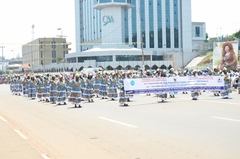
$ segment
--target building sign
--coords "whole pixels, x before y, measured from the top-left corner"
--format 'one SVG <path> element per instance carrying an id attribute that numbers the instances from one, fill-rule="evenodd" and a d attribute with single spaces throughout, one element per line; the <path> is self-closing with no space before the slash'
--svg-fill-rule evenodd
<path id="1" fill-rule="evenodd" d="M 113 17 L 111 16 L 106 15 L 102 17 L 103 25 L 104 26 L 105 26 L 110 23 L 113 23 L 114 21 Z"/>

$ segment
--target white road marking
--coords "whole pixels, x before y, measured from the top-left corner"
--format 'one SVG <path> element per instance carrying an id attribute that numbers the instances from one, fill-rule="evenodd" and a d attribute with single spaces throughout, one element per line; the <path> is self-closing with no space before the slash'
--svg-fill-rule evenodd
<path id="1" fill-rule="evenodd" d="M 218 119 L 231 121 L 240 122 L 240 120 L 227 118 L 219 117 L 211 116 L 211 118 L 213 118 Z"/>
<path id="2" fill-rule="evenodd" d="M 15 133 L 16 131 L 18 135 L 19 133 L 19 136 L 26 140 L 27 140 L 27 137 L 26 137 L 19 131 L 15 129 L 14 128 Z"/>
<path id="3" fill-rule="evenodd" d="M 240 105 L 239 103 L 227 102 L 216 101 L 206 100 L 206 97 L 205 99 L 201 99 L 201 97 L 199 97 L 198 100 L 200 102 L 207 102 L 214 103 L 225 104 L 236 105 Z M 179 98 L 171 98 L 175 101 L 180 101 L 191 100 L 191 97 L 187 98 L 181 98 L 183 97 Z M 219 98 L 219 100 L 225 100 L 220 98 Z"/>
<path id="4" fill-rule="evenodd" d="M 119 124 L 130 127 L 135 128 L 139 128 L 137 126 L 125 123 L 114 120 L 103 117 L 98 117 L 101 119 L 105 120 Z"/>
<path id="5" fill-rule="evenodd" d="M 7 120 L 6 120 L 1 116 L 0 115 L 0 119 L 5 122 L 7 122 Z"/>
<path id="6" fill-rule="evenodd" d="M 203 100 L 199 99 L 199 101 L 208 102 L 216 103 L 225 104 L 236 105 L 240 105 L 239 103 L 235 103 L 227 102 L 221 102 L 215 101 Z M 224 100 L 223 98 L 222 100 Z"/>
<path id="7" fill-rule="evenodd" d="M 45 159 L 50 159 L 46 154 L 42 154 L 42 157 Z"/>

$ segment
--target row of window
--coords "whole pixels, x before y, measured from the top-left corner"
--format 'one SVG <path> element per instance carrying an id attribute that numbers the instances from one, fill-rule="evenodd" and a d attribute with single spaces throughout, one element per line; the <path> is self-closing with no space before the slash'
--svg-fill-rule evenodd
<path id="1" fill-rule="evenodd" d="M 56 58 L 56 51 L 54 49 L 52 52 L 52 58 Z M 44 56 L 43 51 L 40 51 L 40 58 L 44 58 Z M 64 50 L 63 53 L 63 57 L 65 57 L 66 52 Z"/>
<path id="2" fill-rule="evenodd" d="M 146 4 L 146 0 L 140 0 L 139 6 L 140 8 L 137 8 L 137 4 L 136 0 L 95 0 L 93 4 L 99 3 L 119 2 L 120 3 L 131 3 L 132 8 L 131 9 L 131 13 L 129 10 L 125 10 L 124 16 L 125 22 L 124 26 L 125 28 L 125 42 L 128 43 L 132 40 L 134 47 L 137 47 L 137 43 L 141 43 L 137 40 L 137 36 L 143 36 L 142 37 L 143 46 L 145 49 L 147 45 L 151 48 L 164 48 L 162 47 L 170 48 L 174 47 L 175 48 L 179 48 L 180 43 L 179 38 L 180 40 L 179 33 L 179 3 L 182 3 L 178 0 L 173 0 L 173 16 L 170 16 L 172 11 L 171 12 L 170 6 L 171 4 L 169 0 L 165 0 L 165 5 L 163 6 L 162 0 L 149 0 Z M 88 8 L 94 5 L 85 0 L 81 5 L 80 10 L 80 26 L 80 33 L 81 31 L 80 38 L 82 43 L 97 39 L 101 37 L 101 27 L 99 19 L 101 15 L 98 10 L 92 10 Z M 142 26 L 142 33 L 139 35 L 137 33 L 137 14 L 139 14 L 139 9 L 140 9 L 141 22 Z M 149 13 L 148 12 L 149 21 L 147 22 L 149 26 L 149 30 L 150 31 L 146 32 L 146 18 L 145 20 L 146 15 L 145 13 L 146 7 L 148 7 Z M 162 8 L 165 8 L 165 22 L 166 26 L 163 28 Z M 132 33 L 132 37 L 133 38 L 129 39 L 129 23 L 131 23 Z M 157 23 L 157 27 L 158 33 L 154 32 L 154 24 Z M 154 10 L 155 6 L 158 14 L 155 15 Z M 146 37 L 149 37 L 149 42 L 146 44 Z M 173 27 L 170 22 L 173 17 Z M 152 5 L 157 1 L 157 6 Z M 171 28 L 175 28 L 173 32 L 171 32 Z M 154 14 L 156 17 L 157 15 L 157 20 L 154 19 Z M 154 41 L 156 35 L 157 42 Z M 92 30 L 88 28 L 94 28 Z M 165 33 L 165 35 L 162 34 Z"/>
<path id="3" fill-rule="evenodd" d="M 95 4 L 100 3 L 107 3 L 111 2 L 124 3 L 131 3 L 131 0 L 95 0 Z"/>
<path id="4" fill-rule="evenodd" d="M 56 42 L 54 40 L 52 43 L 51 41 L 51 46 L 52 48 L 56 48 Z M 50 45 L 47 43 L 40 42 L 40 48 L 42 49 L 44 45 Z M 61 44 L 63 48 L 63 49 L 68 48 L 68 44 L 67 46 L 66 43 L 61 43 Z M 58 46 L 60 44 L 58 43 L 57 43 Z"/>
<path id="5" fill-rule="evenodd" d="M 142 61 L 142 60 L 146 61 L 150 61 L 151 59 L 151 55 L 143 55 L 145 56 L 139 55 L 116 55 L 116 61 Z M 93 56 L 89 57 L 88 56 L 84 57 L 78 57 L 78 62 L 84 62 L 86 60 L 96 60 L 96 62 L 109 62 L 113 61 L 113 56 Z M 152 55 L 152 61 L 162 61 L 163 59 L 163 55 Z M 144 60 L 143 58 L 144 56 Z"/>

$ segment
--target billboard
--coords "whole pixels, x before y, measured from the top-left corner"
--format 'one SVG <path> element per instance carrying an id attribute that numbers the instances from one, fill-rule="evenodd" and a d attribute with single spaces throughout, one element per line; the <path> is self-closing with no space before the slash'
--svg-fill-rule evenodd
<path id="1" fill-rule="evenodd" d="M 216 42 L 214 43 L 213 58 L 213 68 L 218 68 L 219 70 L 223 70 L 224 67 L 228 69 L 229 70 L 235 70 L 237 69 L 238 61 L 238 42 L 236 41 L 230 41 L 226 42 Z"/>

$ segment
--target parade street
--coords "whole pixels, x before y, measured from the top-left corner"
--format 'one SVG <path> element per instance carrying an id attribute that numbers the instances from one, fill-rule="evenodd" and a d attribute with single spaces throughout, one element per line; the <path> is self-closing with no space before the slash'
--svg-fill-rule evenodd
<path id="1" fill-rule="evenodd" d="M 13 95 L 10 91 L 9 85 L 0 85 L 0 158 L 5 159 L 107 159 L 240 159 L 240 95 L 233 91 L 232 99 L 222 99 L 218 96 L 214 96 L 211 92 L 204 92 L 200 95 L 198 100 L 191 100 L 190 93 L 186 94 L 178 93 L 175 98 L 169 98 L 163 103 L 156 97 L 152 94 L 151 96 L 141 95 L 134 95 L 133 101 L 129 102 L 129 106 L 119 106 L 119 101 L 111 101 L 106 99 L 94 98 L 94 103 L 82 102 L 82 108 L 76 108 L 72 105 L 57 105 L 30 99 L 26 97 Z"/>

